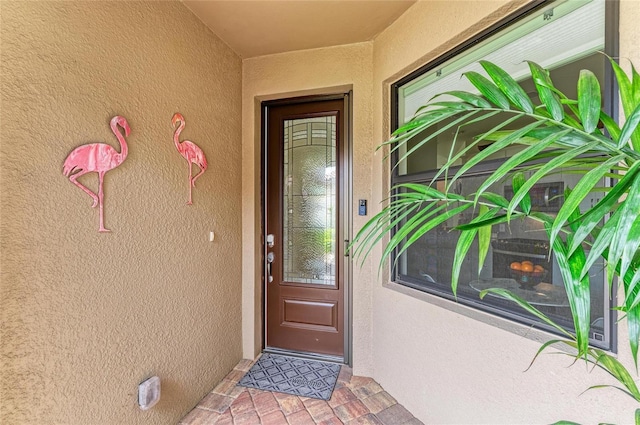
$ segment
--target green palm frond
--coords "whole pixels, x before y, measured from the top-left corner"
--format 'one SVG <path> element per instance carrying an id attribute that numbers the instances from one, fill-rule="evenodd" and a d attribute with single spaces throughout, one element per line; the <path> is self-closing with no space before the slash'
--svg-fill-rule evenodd
<path id="1" fill-rule="evenodd" d="M 622 127 L 601 108 L 600 84 L 594 74 L 587 70 L 581 72 L 577 82 L 577 99 L 570 99 L 554 86 L 549 71 L 534 63 L 528 63 L 540 103 L 536 105 L 514 78 L 498 66 L 486 61 L 479 62 L 487 76 L 470 71 L 464 75 L 478 92 L 451 91 L 437 96 L 417 111 L 413 119 L 396 130 L 384 146 L 390 146 L 388 158 L 394 152 L 399 163 L 420 152 L 420 148 L 448 132 L 454 131 L 453 145 L 460 129 L 473 123 L 492 120 L 492 128 L 456 150 L 452 148 L 447 160 L 428 184 L 404 184 L 394 187 L 385 207 L 358 232 L 351 247 L 356 255 L 364 257 L 393 230 L 382 256 L 381 265 L 393 255 L 398 256 L 425 234 L 452 217 L 458 217 L 459 236 L 452 272 L 452 288 L 455 295 L 463 261 L 474 241 L 478 241 L 481 267 L 488 250 L 492 226 L 525 217 L 543 224 L 559 264 L 574 321 L 575 333 L 570 335 L 576 355 L 608 371 L 621 383 L 625 392 L 640 402 L 640 394 L 621 365 L 605 353 L 589 347 L 590 310 L 590 289 L 589 270 L 599 258 L 605 259 L 609 284 L 616 275 L 624 288 L 624 298 L 618 308 L 626 313 L 632 355 L 637 364 L 640 335 L 640 118 L 640 76 L 633 67 L 629 77 L 614 60 L 610 60 L 626 119 Z M 566 192 L 564 202 L 556 216 L 532 211 L 529 190 L 543 178 L 559 172 L 579 174 L 580 181 Z M 474 172 L 478 165 L 510 147 L 520 148 L 488 175 L 475 193 L 465 196 L 452 193 L 456 181 Z M 567 332 L 526 302 L 503 290 L 496 289 L 486 291 L 511 300 L 566 336 Z M 514 195 L 511 201 L 489 191 L 493 184 L 506 181 L 512 182 Z M 592 208 L 580 212 L 579 205 L 595 191 L 604 194 Z M 600 183 L 608 178 L 613 183 L 608 188 Z M 435 182 L 443 179 L 446 183 L 437 190 Z M 523 171 L 530 175 L 526 180 Z"/>

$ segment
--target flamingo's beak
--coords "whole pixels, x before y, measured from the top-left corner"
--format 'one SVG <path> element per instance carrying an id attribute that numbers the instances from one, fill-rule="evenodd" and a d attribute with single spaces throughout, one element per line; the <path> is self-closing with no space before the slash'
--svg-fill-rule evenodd
<path id="1" fill-rule="evenodd" d="M 124 125 L 125 135 L 128 136 L 129 136 L 130 132 L 130 128 L 127 122 L 125 122 Z"/>

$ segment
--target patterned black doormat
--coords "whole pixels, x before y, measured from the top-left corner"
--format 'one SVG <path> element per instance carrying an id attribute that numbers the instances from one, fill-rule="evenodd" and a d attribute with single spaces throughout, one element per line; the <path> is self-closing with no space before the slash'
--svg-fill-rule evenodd
<path id="1" fill-rule="evenodd" d="M 325 400 L 329 400 L 335 386 L 341 366 L 338 364 L 322 362 L 272 354 L 263 354 L 239 382 L 240 386 L 284 393 Z"/>

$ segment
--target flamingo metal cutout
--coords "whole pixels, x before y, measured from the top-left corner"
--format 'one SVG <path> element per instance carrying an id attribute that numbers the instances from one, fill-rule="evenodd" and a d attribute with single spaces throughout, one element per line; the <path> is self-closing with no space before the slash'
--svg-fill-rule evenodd
<path id="1" fill-rule="evenodd" d="M 180 123 L 173 136 L 174 143 L 178 151 L 184 158 L 187 161 L 189 169 L 189 198 L 187 205 L 192 205 L 192 188 L 195 187 L 195 180 L 199 177 L 207 170 L 207 161 L 202 149 L 192 142 L 188 140 L 180 141 L 179 136 L 185 126 L 185 121 L 183 115 L 179 113 L 175 113 L 172 119 L 172 124 L 174 128 L 177 122 Z M 192 178 L 192 164 L 196 164 L 200 168 L 200 172 L 196 176 Z"/>
<path id="2" fill-rule="evenodd" d="M 99 206 L 99 232 L 110 232 L 104 227 L 103 208 L 104 193 L 103 190 L 103 182 L 105 173 L 110 170 L 115 168 L 124 162 L 128 154 L 128 147 L 123 135 L 122 135 L 117 126 L 123 127 L 126 136 L 130 135 L 130 128 L 126 119 L 120 116 L 116 116 L 111 119 L 110 124 L 111 129 L 118 140 L 120 145 L 120 152 L 117 152 L 112 146 L 102 143 L 92 143 L 79 146 L 72 151 L 64 161 L 63 174 L 68 177 L 70 181 L 92 197 L 93 201 L 92 207 Z M 97 172 L 99 179 L 99 186 L 97 195 L 90 190 L 84 185 L 77 181 L 77 178 L 89 172 Z"/>

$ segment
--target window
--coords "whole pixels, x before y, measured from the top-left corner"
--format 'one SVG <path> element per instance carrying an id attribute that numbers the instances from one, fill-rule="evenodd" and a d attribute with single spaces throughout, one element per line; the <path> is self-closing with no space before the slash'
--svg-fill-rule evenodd
<path id="1" fill-rule="evenodd" d="M 454 90 L 474 91 L 473 86 L 460 76 L 469 69 L 483 73 L 478 61 L 484 59 L 496 63 L 517 79 L 535 102 L 537 94 L 529 75 L 526 60 L 531 60 L 550 70 L 554 83 L 569 96 L 575 98 L 579 69 L 590 69 L 600 79 L 605 105 L 611 113 L 614 109 L 613 79 L 606 64 L 607 59 L 600 51 L 615 57 L 616 39 L 610 34 L 617 34 L 617 2 L 591 1 L 538 2 L 527 11 L 508 18 L 493 29 L 393 84 L 392 126 L 396 128 L 411 119 L 416 110 L 438 93 Z M 555 258 L 548 256 L 549 248 L 545 231 L 536 221 L 513 221 L 510 226 L 494 226 L 491 245 L 482 272 L 478 273 L 477 247 L 471 249 L 462 268 L 457 301 L 513 320 L 551 330 L 513 303 L 494 296 L 479 300 L 478 292 L 488 287 L 507 287 L 526 299 L 567 329 L 572 330 L 573 324 L 562 281 Z M 447 298 L 453 298 L 450 285 L 454 250 L 459 234 L 450 230 L 458 224 L 452 219 L 416 242 L 393 262 L 392 279 L 397 283 Z M 452 132 L 442 134 L 400 163 L 396 160 L 403 152 L 396 153 L 391 179 L 392 185 L 409 182 L 428 183 L 448 158 L 451 147 Z M 604 263 L 593 265 L 591 276 L 592 321 L 591 344 L 606 349 L 612 349 L 613 323 L 609 293 L 604 277 Z M 539 209 L 551 213 L 557 210 L 565 187 L 574 187 L 577 178 L 569 172 L 549 177 L 532 189 L 532 198 Z M 477 172 L 459 180 L 455 188 L 457 193 L 464 195 L 473 193 L 484 180 L 483 172 L 492 171 L 514 152 L 503 152 L 479 166 Z M 535 289 L 525 286 L 511 267 L 514 262 L 523 267 L 536 267 L 543 272 Z M 483 122 L 465 126 L 456 146 L 465 147 L 461 140 L 469 140 L 490 128 L 491 123 Z M 509 197 L 510 183 L 494 184 L 491 190 Z M 601 195 L 594 195 L 582 209 L 594 204 Z M 410 140 L 404 150 L 412 148 Z"/>

